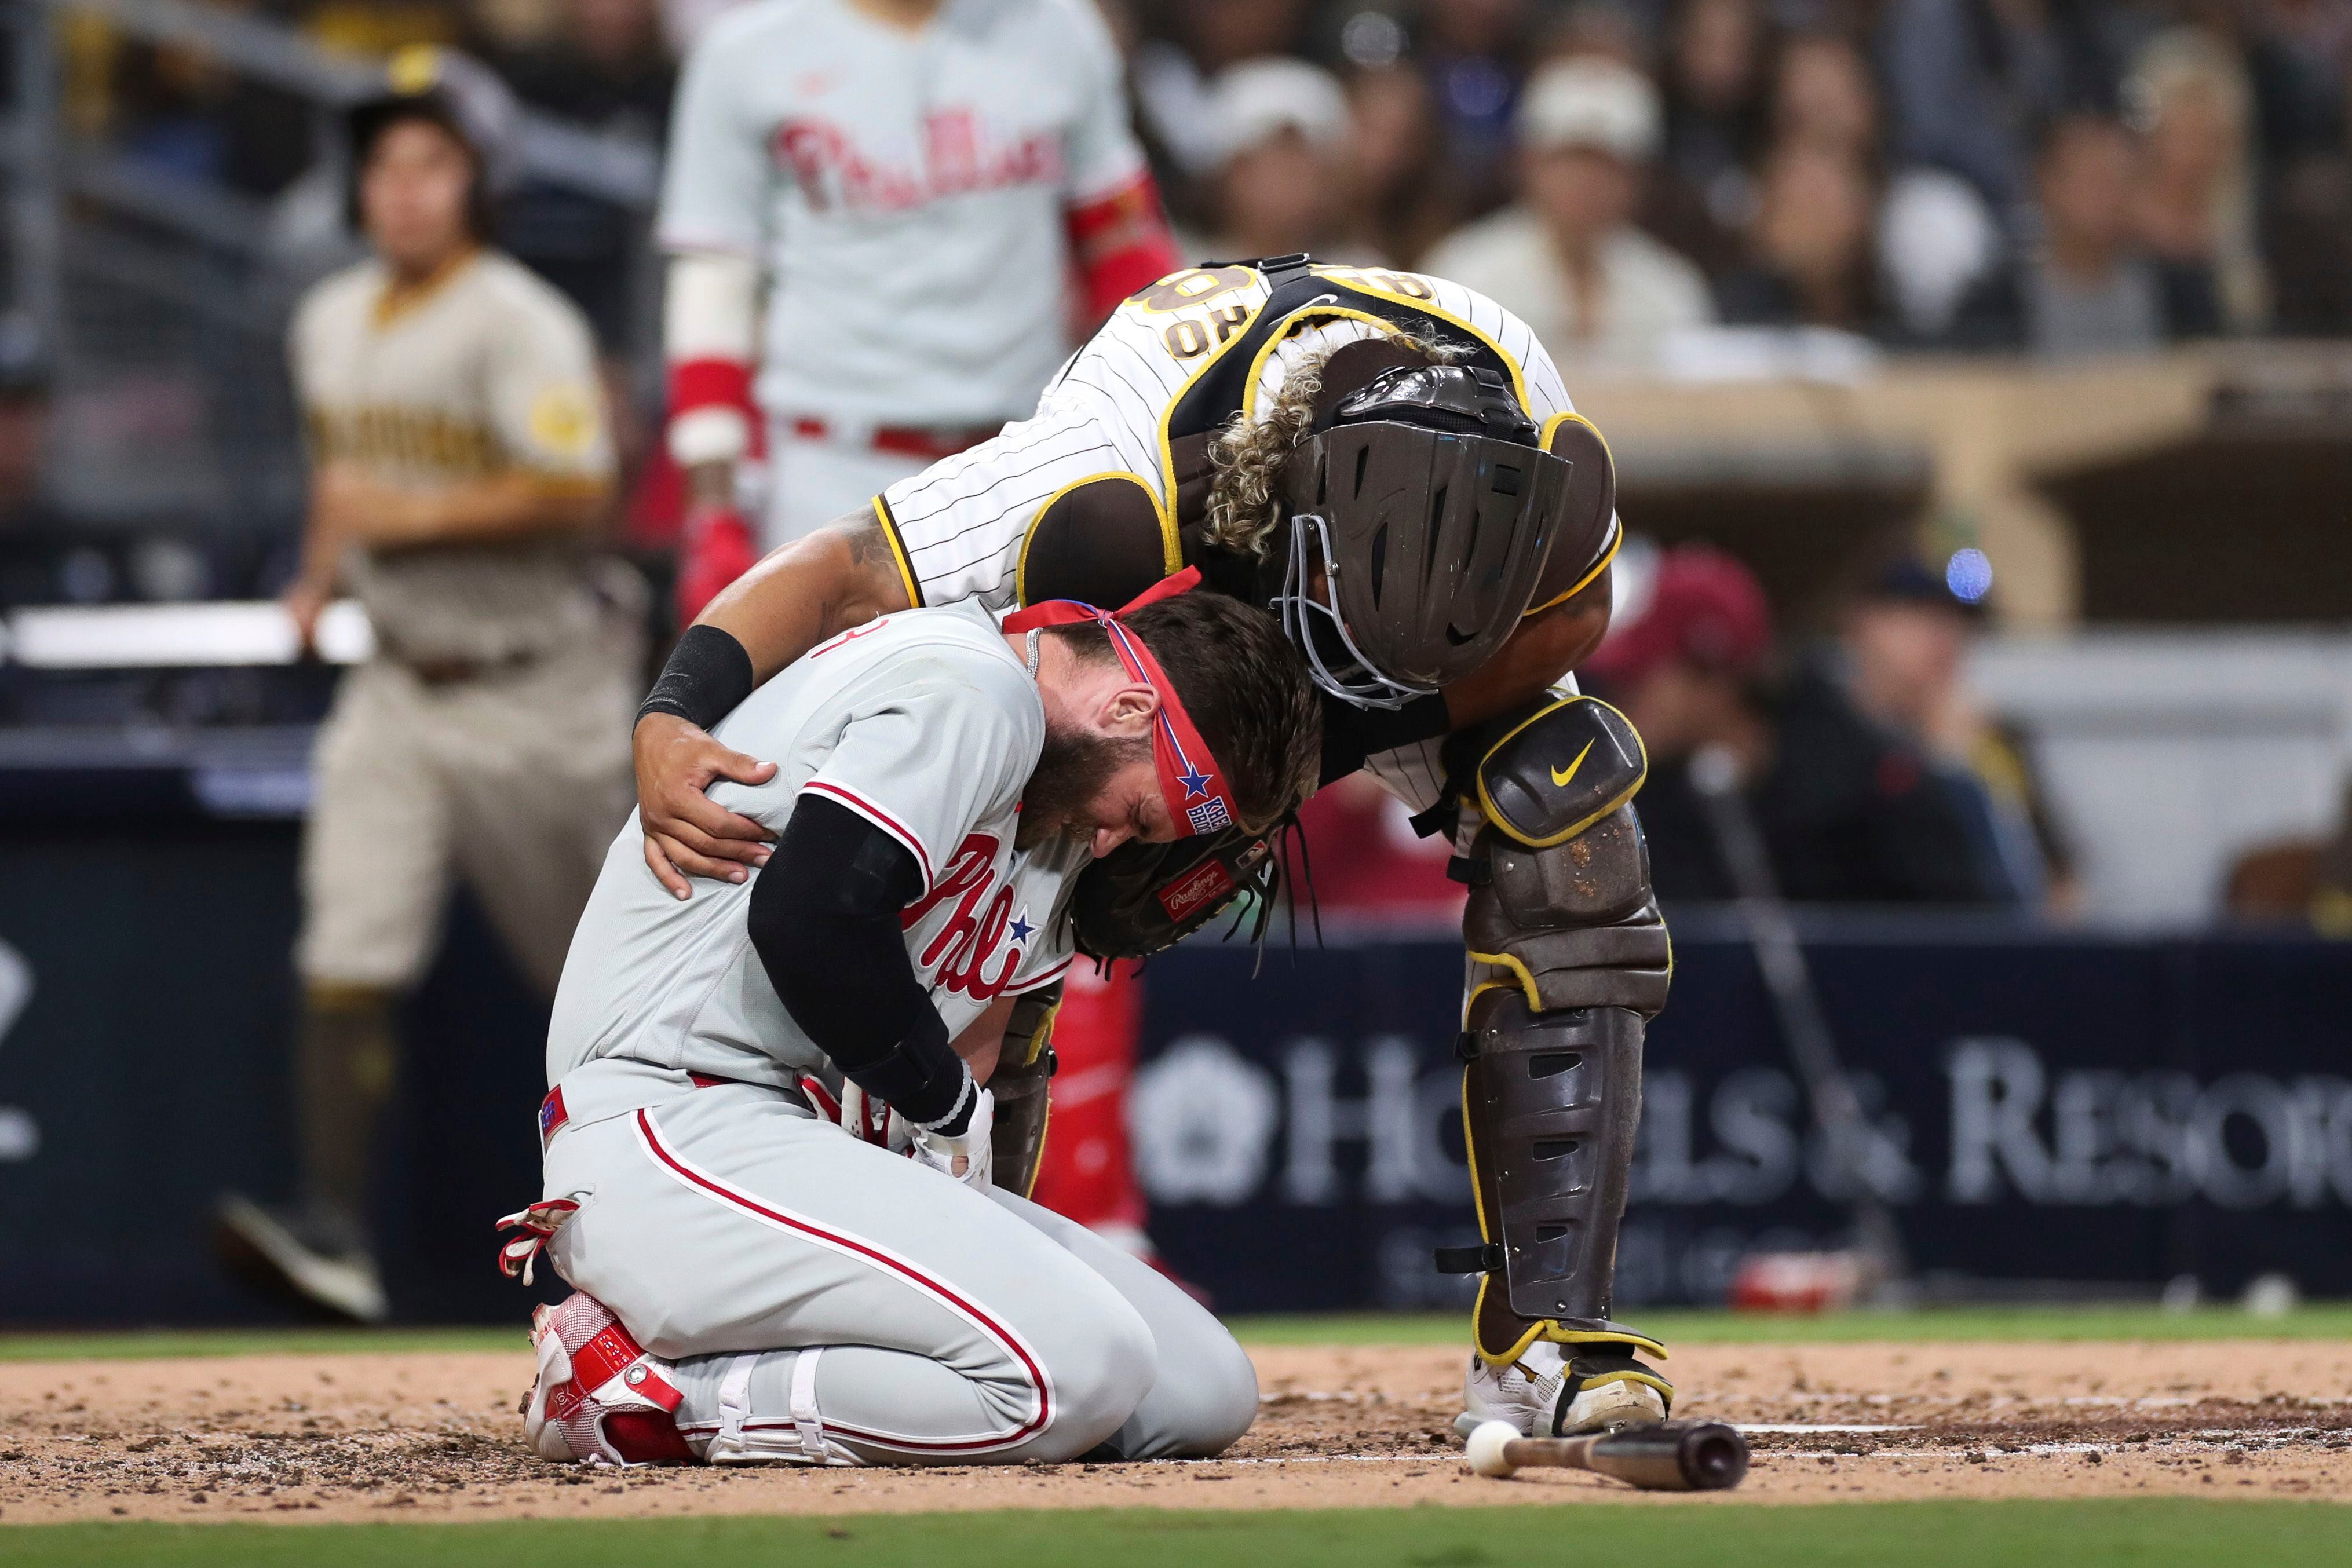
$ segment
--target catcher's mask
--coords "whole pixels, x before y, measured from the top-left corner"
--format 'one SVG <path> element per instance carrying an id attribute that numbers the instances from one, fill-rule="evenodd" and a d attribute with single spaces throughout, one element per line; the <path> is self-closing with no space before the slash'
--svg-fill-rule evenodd
<path id="1" fill-rule="evenodd" d="M 1361 707 L 1396 708 L 1480 667 L 1507 636 L 1528 606 L 1557 533 L 1569 490 L 1570 465 L 1538 447 L 1538 434 L 1499 374 L 1489 369 L 1441 364 L 1392 367 L 1342 399 L 1316 422 L 1283 469 L 1283 497 L 1290 514 L 1288 550 L 1276 607 L 1321 689 Z"/>

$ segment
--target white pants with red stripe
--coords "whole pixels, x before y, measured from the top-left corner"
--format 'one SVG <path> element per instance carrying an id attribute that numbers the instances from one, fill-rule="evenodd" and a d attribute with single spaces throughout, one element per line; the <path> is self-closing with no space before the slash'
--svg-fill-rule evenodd
<path id="1" fill-rule="evenodd" d="M 646 1349 L 677 1362 L 680 1429 L 714 1461 L 764 1458 L 877 1464 L 958 1464 L 1069 1460 L 1102 1448 L 1107 1458 L 1204 1456 L 1220 1451 L 1246 1430 L 1257 1409 L 1255 1374 L 1244 1354 L 1216 1320 L 1159 1274 L 1077 1226 L 1009 1194 L 984 1195 L 927 1167 L 857 1141 L 770 1089 L 721 1084 L 644 1110 L 561 1129 L 546 1154 L 547 1194 L 582 1204 L 550 1243 L 550 1257 L 567 1281 L 602 1300 Z"/>

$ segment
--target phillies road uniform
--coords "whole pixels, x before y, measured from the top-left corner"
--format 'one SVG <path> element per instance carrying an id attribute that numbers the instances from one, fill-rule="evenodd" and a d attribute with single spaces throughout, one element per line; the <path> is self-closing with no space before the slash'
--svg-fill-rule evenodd
<path id="1" fill-rule="evenodd" d="M 1162 1278 L 1079 1227 L 1003 1191 L 983 1192 L 856 1137 L 814 1113 L 803 1076 L 839 1094 L 838 1070 L 793 1021 L 751 945 L 746 919 L 757 878 L 673 900 L 644 866 L 634 820 L 614 842 L 575 938 L 554 1008 L 548 1057 L 545 1198 L 579 1204 L 547 1245 L 562 1276 L 605 1304 L 649 1353 L 676 1360 L 678 1429 L 709 1462 L 956 1463 L 1072 1459 L 1109 1441 L 1126 1458 L 1216 1452 L 1247 1427 L 1257 1400 L 1250 1363 L 1216 1322 Z M 713 797 L 781 831 L 804 792 L 855 810 L 909 851 L 929 890 L 903 915 L 908 958 L 953 1037 L 999 998 L 1052 983 L 1072 958 L 1063 901 L 1087 852 L 1064 837 L 1016 853 L 1019 800 L 1045 742 L 1038 689 L 981 605 L 887 615 L 824 643 L 760 688 L 717 729 L 720 741 L 778 761 L 770 784 L 719 786 Z"/>
<path id="2" fill-rule="evenodd" d="M 948 0 L 919 30 L 894 28 L 840 0 L 761 0 L 713 23 L 689 58 L 676 111 L 658 230 L 669 252 L 736 255 L 762 263 L 771 284 L 756 389 L 749 365 L 709 357 L 673 365 L 672 416 L 709 407 L 740 407 L 765 431 L 771 477 L 762 542 L 769 549 L 864 505 L 886 486 L 987 436 L 1027 410 L 1069 348 L 1073 254 L 1087 250 L 1087 321 L 1177 263 L 1142 156 L 1129 129 L 1118 50 L 1090 0 Z"/>

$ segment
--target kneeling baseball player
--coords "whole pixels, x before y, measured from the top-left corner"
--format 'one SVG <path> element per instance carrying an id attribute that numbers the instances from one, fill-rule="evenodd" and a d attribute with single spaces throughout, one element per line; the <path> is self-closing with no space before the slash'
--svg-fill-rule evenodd
<path id="1" fill-rule="evenodd" d="M 528 1437 L 541 1457 L 607 1462 L 988 1463 L 1214 1455 L 1248 1427 L 1257 1405 L 1252 1364 L 1213 1317 L 1146 1264 L 991 1182 L 992 1071 L 1032 1043 L 1007 1036 L 1020 997 L 1052 986 L 1072 958 L 1066 898 L 1080 868 L 1121 845 L 1273 824 L 1313 788 L 1321 742 L 1318 706 L 1306 666 L 1272 619 L 1222 595 L 1185 591 L 1187 572 L 1114 616 L 1065 601 L 1034 606 L 1003 622 L 975 603 L 889 614 L 842 633 L 760 687 L 719 728 L 726 743 L 781 760 L 772 780 L 719 792 L 778 835 L 773 857 L 748 881 L 681 903 L 647 869 L 634 821 L 614 843 L 573 942 L 554 1009 L 544 1105 L 545 1192 L 501 1257 L 524 1270 L 541 1246 L 579 1294 L 538 1313 Z"/>

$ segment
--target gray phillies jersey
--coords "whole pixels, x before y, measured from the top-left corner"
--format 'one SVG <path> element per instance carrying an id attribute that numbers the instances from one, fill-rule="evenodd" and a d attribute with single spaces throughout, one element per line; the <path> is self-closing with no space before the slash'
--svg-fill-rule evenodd
<path id="1" fill-rule="evenodd" d="M 289 333 L 289 355 L 314 463 L 348 463 L 398 488 L 430 490 L 522 470 L 546 489 L 601 495 L 612 486 L 614 465 L 592 334 L 577 307 L 509 256 L 485 250 L 461 259 L 425 287 L 396 293 L 382 263 L 370 260 L 323 279 L 302 298 Z M 385 647 L 409 658 L 493 660 L 551 649 L 599 631 L 604 614 L 589 580 L 593 557 L 583 537 L 537 537 L 348 551 L 342 571 Z"/>
<path id="2" fill-rule="evenodd" d="M 905 913 L 907 953 L 951 1036 L 961 1033 L 998 997 L 1050 984 L 1069 966 L 1072 951 L 1062 900 L 1088 857 L 1085 847 L 1058 834 L 1031 852 L 1014 852 L 1020 798 L 1045 745 L 1045 716 L 1038 690 L 984 608 L 969 605 L 889 614 L 835 637 L 761 685 L 714 731 L 722 743 L 779 764 L 765 786 L 714 785 L 712 799 L 781 832 L 803 791 L 835 801 L 883 830 L 914 854 L 927 890 Z M 698 881 L 690 900 L 675 900 L 646 867 L 635 813 L 613 843 L 570 950 L 554 1004 L 547 1059 L 549 1082 L 563 1086 L 569 1114 L 584 1122 L 627 1108 L 650 1078 L 634 1067 L 789 1087 L 805 1071 L 839 1081 L 828 1060 L 791 1019 L 748 936 L 751 891 L 773 865 L 740 884 Z M 574 1076 L 585 1063 L 612 1066 Z"/>
<path id="3" fill-rule="evenodd" d="M 969 424 L 999 422 L 1026 410 L 1067 349 L 1066 208 L 1112 194 L 1141 176 L 1146 163 L 1129 128 L 1118 52 L 1091 0 L 948 0 L 920 29 L 896 28 L 838 0 L 760 0 L 719 18 L 697 43 L 679 86 L 657 225 L 666 248 L 746 255 L 769 266 L 772 283 L 757 396 L 771 414 L 803 413 L 890 423 Z"/>

